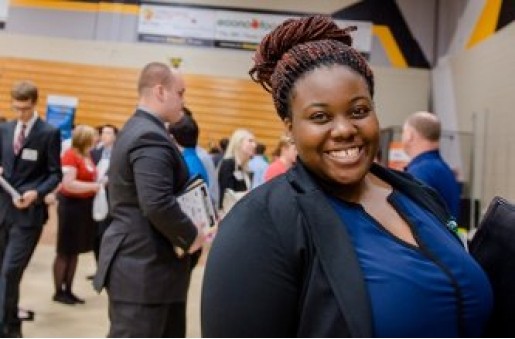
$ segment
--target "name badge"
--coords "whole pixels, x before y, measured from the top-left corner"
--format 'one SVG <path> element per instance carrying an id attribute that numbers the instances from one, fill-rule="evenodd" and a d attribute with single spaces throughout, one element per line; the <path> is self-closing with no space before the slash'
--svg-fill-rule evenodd
<path id="1" fill-rule="evenodd" d="M 31 161 L 37 161 L 38 157 L 38 153 L 37 150 L 25 148 L 25 149 L 22 150 L 21 159 Z"/>

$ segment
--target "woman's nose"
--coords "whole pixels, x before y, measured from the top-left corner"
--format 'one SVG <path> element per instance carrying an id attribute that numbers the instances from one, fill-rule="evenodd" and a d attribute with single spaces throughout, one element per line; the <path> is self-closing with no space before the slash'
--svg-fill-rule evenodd
<path id="1" fill-rule="evenodd" d="M 345 139 L 352 138 L 357 132 L 357 128 L 351 119 L 345 117 L 339 116 L 341 117 L 337 117 L 333 120 L 333 124 L 331 132 L 331 136 L 335 138 L 341 138 Z"/>

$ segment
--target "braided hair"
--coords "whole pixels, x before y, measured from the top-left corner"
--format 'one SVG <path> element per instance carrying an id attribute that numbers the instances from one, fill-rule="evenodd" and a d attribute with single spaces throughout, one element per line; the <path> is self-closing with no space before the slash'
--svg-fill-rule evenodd
<path id="1" fill-rule="evenodd" d="M 357 29 L 354 25 L 343 29 L 339 28 L 330 17 L 319 15 L 296 19 L 288 19 L 263 38 L 254 56 L 254 65 L 249 72 L 252 80 L 262 85 L 265 90 L 271 93 L 278 114 L 283 120 L 291 116 L 289 101 L 294 84 L 303 74 L 321 66 L 330 66 L 335 64 L 347 66 L 364 77 L 368 85 L 369 91 L 372 97 L 374 90 L 374 83 L 373 74 L 366 61 L 360 53 L 351 47 L 352 39 L 349 33 Z"/>

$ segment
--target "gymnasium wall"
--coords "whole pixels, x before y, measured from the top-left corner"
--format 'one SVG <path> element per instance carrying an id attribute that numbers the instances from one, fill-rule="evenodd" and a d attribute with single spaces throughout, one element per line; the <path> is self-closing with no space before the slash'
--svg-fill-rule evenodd
<path id="1" fill-rule="evenodd" d="M 515 25 L 512 23 L 483 42 L 442 62 L 439 68 L 449 72 L 450 90 L 454 93 L 452 105 L 456 111 L 457 124 L 463 130 L 475 133 L 473 158 L 474 180 L 474 196 L 480 199 L 485 209 L 493 196 L 500 195 L 515 202 L 515 179 L 513 175 L 515 171 L 515 135 L 513 126 L 515 126 L 515 61 Z"/>
<path id="2" fill-rule="evenodd" d="M 105 123 L 111 123 L 121 127 L 134 110 L 136 102 L 136 82 L 140 67 L 105 66 L 58 61 L 47 61 L 17 57 L 0 57 L 0 114 L 10 118 L 13 114 L 9 107 L 9 92 L 13 83 L 22 79 L 34 80 L 41 90 L 38 110 L 44 117 L 46 105 L 46 97 L 50 94 L 76 96 L 79 100 L 76 118 L 76 124 L 83 123 L 95 126 Z M 185 72 L 185 77 L 187 88 L 185 96 L 186 104 L 193 112 L 201 127 L 200 144 L 205 147 L 223 137 L 228 137 L 237 127 L 245 127 L 254 132 L 258 140 L 266 144 L 268 150 L 272 150 L 283 130 L 282 124 L 276 114 L 269 94 L 258 85 L 247 79 L 195 74 Z M 429 90 L 429 71 L 415 69 L 397 70 L 386 68 L 375 68 L 376 80 L 376 109 L 382 126 L 399 125 L 407 113 L 427 105 L 427 94 Z M 74 50 L 70 45 L 70 52 Z"/>

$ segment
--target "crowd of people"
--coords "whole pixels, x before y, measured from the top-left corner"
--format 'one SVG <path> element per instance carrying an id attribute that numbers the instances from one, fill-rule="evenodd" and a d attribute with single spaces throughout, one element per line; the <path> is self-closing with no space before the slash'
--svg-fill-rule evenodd
<path id="1" fill-rule="evenodd" d="M 191 109 L 185 106 L 186 85 L 180 72 L 160 62 L 150 62 L 141 71 L 137 84 L 138 96 L 137 109 L 121 129 L 109 124 L 95 128 L 85 125 L 75 125 L 68 146 L 62 147 L 59 130 L 43 121 L 35 110 L 39 89 L 28 80 L 15 84 L 10 95 L 16 119 L 0 124 L 0 174 L 21 196 L 14 196 L 4 189 L 0 189 L 0 331 L 5 336 L 18 337 L 22 335 L 18 304 L 20 280 L 29 262 L 48 216 L 47 205 L 57 203 L 58 219 L 57 247 L 53 268 L 55 294 L 50 299 L 69 306 L 87 302 L 74 293 L 73 284 L 79 254 L 93 251 L 99 267 L 92 277 L 95 290 L 106 290 L 109 302 L 110 337 L 184 337 L 186 333 L 186 302 L 191 273 L 205 244 L 215 237 L 207 260 L 202 293 L 202 334 L 209 337 L 293 337 L 364 336 L 369 337 L 480 336 L 487 323 L 492 306 L 492 291 L 485 273 L 464 248 L 454 229 L 459 211 L 460 188 L 453 172 L 439 155 L 440 123 L 435 113 L 416 112 L 404 124 L 402 142 L 412 160 L 404 173 L 385 168 L 375 162 L 379 146 L 379 125 L 374 104 L 374 75 L 365 58 L 352 47 L 351 28 L 341 29 L 326 15 L 286 20 L 265 37 L 257 49 L 249 75 L 271 95 L 285 131 L 271 154 L 249 129 L 239 128 L 208 151 L 199 145 L 200 128 Z M 177 198 L 193 178 L 199 177 L 207 184 L 213 205 L 220 211 L 219 227 L 210 228 L 194 222 L 181 209 Z M 109 201 L 100 217 L 93 213 L 101 198 Z"/>
<path id="2" fill-rule="evenodd" d="M 95 128 L 85 125 L 73 126 L 71 138 L 61 141 L 59 130 L 43 121 L 35 109 L 38 98 L 38 89 L 31 81 L 22 81 L 15 84 L 12 90 L 12 107 L 17 116 L 15 120 L 2 123 L 1 175 L 23 196 L 16 200 L 5 190 L 1 190 L 2 206 L 1 222 L 2 278 L 0 286 L 5 305 L 0 322 L 4 335 L 21 336 L 21 321 L 18 304 L 20 280 L 33 252 L 48 216 L 48 205 L 57 205 L 57 223 L 56 256 L 53 263 L 53 273 L 55 292 L 51 300 L 66 305 L 84 304 L 85 300 L 73 292 L 73 284 L 80 254 L 94 252 L 99 272 L 94 283 L 100 289 L 106 278 L 102 276 L 106 261 L 110 268 L 110 278 L 116 274 L 116 264 L 105 258 L 110 249 L 101 250 L 101 243 L 110 243 L 110 233 L 102 240 L 107 229 L 117 232 L 118 205 L 123 205 L 122 214 L 127 212 L 128 202 L 137 202 L 135 208 L 146 216 L 139 215 L 140 219 L 150 218 L 151 214 L 141 203 L 140 197 L 145 195 L 143 187 L 160 187 L 161 193 L 178 192 L 189 179 L 199 176 L 208 184 L 214 207 L 218 205 L 227 189 L 244 194 L 258 185 L 251 186 L 253 175 L 246 163 L 255 155 L 256 143 L 252 134 L 245 130 L 238 130 L 229 138 L 220 140 L 219 145 L 207 151 L 198 144 L 199 128 L 193 114 L 181 101 L 184 90 L 181 75 L 163 64 L 153 63 L 142 71 L 139 87 L 141 109 L 137 114 L 165 126 L 164 144 L 167 151 L 173 150 L 169 168 L 165 166 L 157 182 L 151 182 L 144 171 L 160 169 L 152 163 L 161 155 L 152 141 L 146 150 L 145 144 L 140 145 L 137 165 L 131 175 L 144 175 L 140 183 L 134 178 L 133 191 L 126 187 L 119 193 L 121 176 L 111 175 L 122 164 L 117 160 L 113 162 L 114 169 L 109 171 L 113 159 L 117 159 L 114 145 L 119 133 L 117 126 L 106 124 Z M 134 294 L 138 287 L 127 288 L 128 281 L 121 281 L 128 293 L 116 292 L 110 300 L 110 317 L 117 323 L 118 308 L 128 313 L 127 301 L 140 308 L 141 304 L 173 301 L 169 317 L 177 325 L 164 331 L 170 336 L 185 336 L 185 322 L 176 319 L 185 319 L 185 289 L 189 282 L 189 273 L 199 259 L 203 237 L 196 237 L 196 250 L 190 253 L 191 262 L 184 266 L 189 268 L 183 272 L 183 258 L 176 258 L 180 264 L 176 273 L 168 267 L 169 252 L 162 264 L 152 265 L 152 260 L 162 260 L 158 252 L 151 255 L 149 267 L 140 267 L 143 271 L 149 269 L 156 271 L 147 278 L 152 281 L 157 273 L 164 282 L 163 290 L 169 290 L 164 276 L 168 275 L 168 283 L 178 287 L 171 290 L 169 301 L 149 283 L 144 287 L 151 289 L 154 297 L 145 294 L 144 290 Z M 152 199 L 158 192 L 150 189 L 148 203 L 174 204 L 173 217 L 161 219 L 163 211 L 158 209 L 156 225 L 162 224 L 163 236 L 175 231 L 168 221 L 178 219 L 184 226 L 189 225 L 191 235 L 198 229 L 178 210 L 173 197 Z M 94 201 L 100 194 L 113 195 L 108 212 L 95 219 Z M 172 85 L 167 98 L 155 96 L 153 88 L 164 85 Z M 112 328 L 110 334 L 116 336 L 131 334 L 118 329 L 135 322 L 130 317 L 127 322 Z M 187 243 L 179 232 L 179 240 L 172 245 L 182 245 L 185 251 Z M 141 277 L 136 274 L 134 285 L 142 285 Z M 117 145 L 123 144 L 126 133 L 121 133 Z M 117 281 L 113 279 L 108 281 L 111 292 Z M 187 271 L 180 284 L 175 277 Z M 160 331 L 165 329 L 149 324 L 150 328 Z M 130 153 L 121 156 L 131 162 Z M 134 314 L 143 322 L 148 318 Z M 124 306 L 116 307 L 120 298 Z M 122 275 L 126 274 L 127 267 L 122 267 Z M 130 143 L 136 139 L 129 133 Z M 145 142 L 145 134 L 137 141 Z M 177 177 L 169 176 L 165 173 L 176 173 Z M 236 174 L 236 163 L 241 164 Z M 141 121 L 136 128 L 143 128 Z M 263 169 L 260 185 L 265 174 Z"/>

